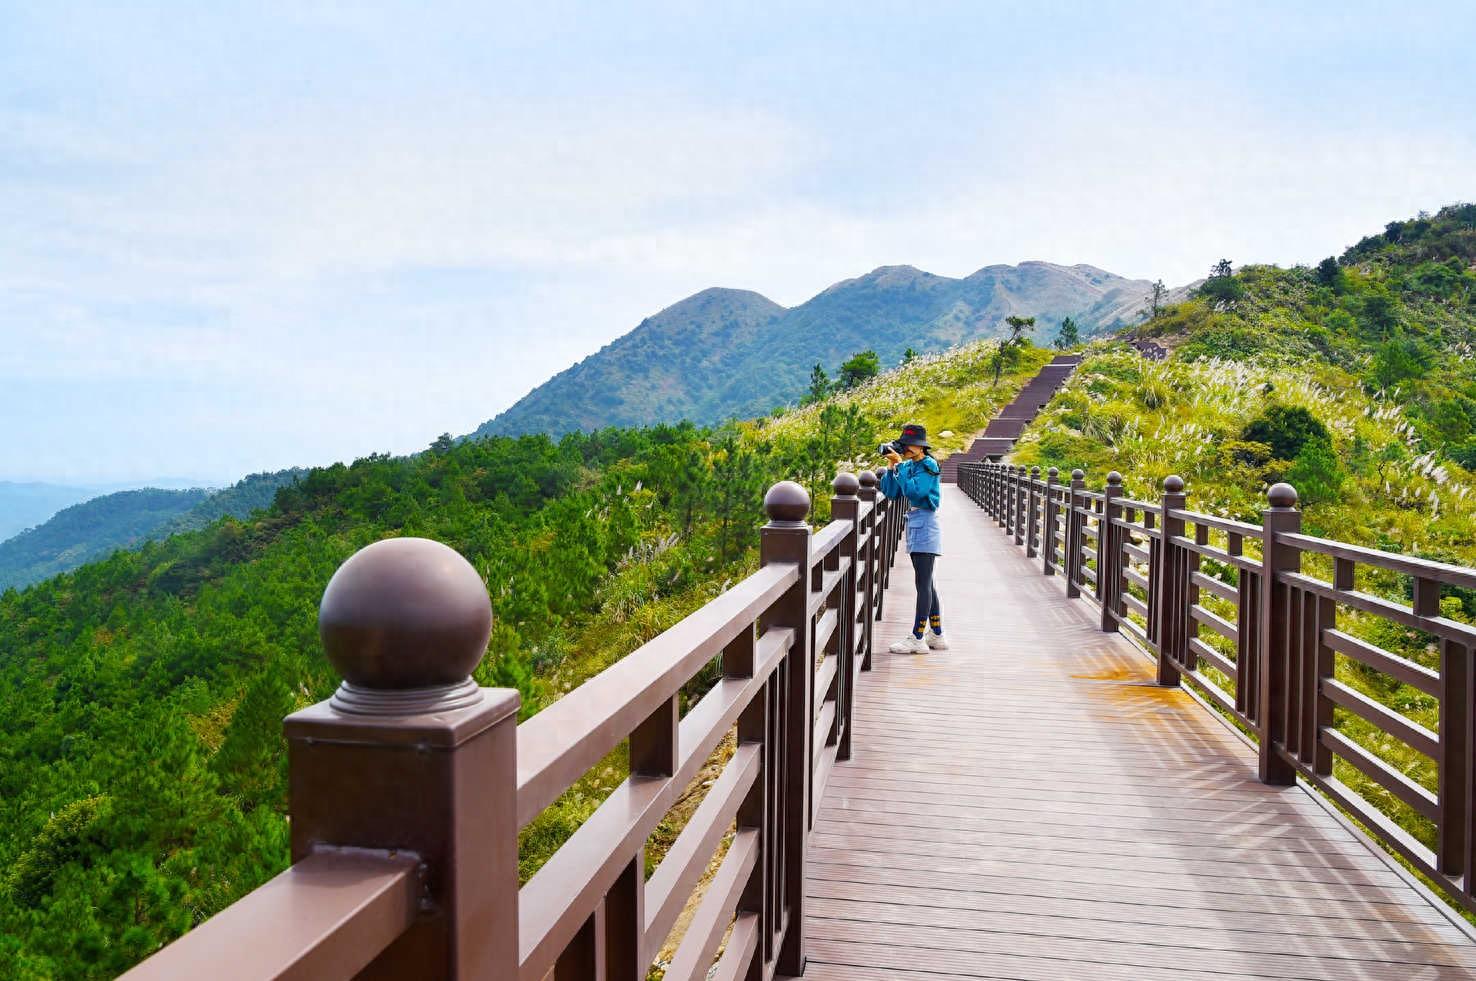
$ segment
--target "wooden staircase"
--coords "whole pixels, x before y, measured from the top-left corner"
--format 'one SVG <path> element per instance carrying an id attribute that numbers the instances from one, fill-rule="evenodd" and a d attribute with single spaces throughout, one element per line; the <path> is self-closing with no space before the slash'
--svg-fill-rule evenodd
<path id="1" fill-rule="evenodd" d="M 972 462 L 997 461 L 1009 452 L 1026 427 L 1064 384 L 1082 360 L 1080 355 L 1058 355 L 1021 389 L 1014 401 L 1005 406 L 965 451 L 953 454 L 941 462 L 942 480 L 946 483 L 956 483 L 959 464 Z"/>

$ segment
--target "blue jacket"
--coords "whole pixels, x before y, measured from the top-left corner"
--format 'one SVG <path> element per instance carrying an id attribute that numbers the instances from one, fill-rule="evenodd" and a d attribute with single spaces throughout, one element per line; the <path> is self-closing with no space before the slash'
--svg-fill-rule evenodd
<path id="1" fill-rule="evenodd" d="M 918 461 L 904 461 L 883 474 L 878 488 L 886 497 L 894 500 L 905 499 L 910 509 L 907 514 L 907 548 L 910 553 L 924 553 L 941 554 L 941 531 L 936 513 L 941 501 L 940 465 L 930 456 Z"/>

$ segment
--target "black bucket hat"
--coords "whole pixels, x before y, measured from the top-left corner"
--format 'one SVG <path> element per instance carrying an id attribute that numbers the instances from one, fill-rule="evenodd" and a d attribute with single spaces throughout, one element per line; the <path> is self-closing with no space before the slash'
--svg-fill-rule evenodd
<path id="1" fill-rule="evenodd" d="M 924 426 L 915 424 L 908 424 L 903 426 L 900 436 L 896 442 L 900 445 L 915 445 L 927 449 L 932 448 L 927 439 L 927 434 Z"/>

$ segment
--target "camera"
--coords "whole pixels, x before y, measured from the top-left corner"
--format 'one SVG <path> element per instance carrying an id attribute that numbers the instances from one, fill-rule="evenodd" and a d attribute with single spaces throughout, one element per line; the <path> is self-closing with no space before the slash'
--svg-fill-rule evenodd
<path id="1" fill-rule="evenodd" d="M 885 456 L 891 453 L 896 453 L 900 455 L 902 452 L 902 445 L 894 441 L 881 443 L 878 450 L 880 455 Z"/>

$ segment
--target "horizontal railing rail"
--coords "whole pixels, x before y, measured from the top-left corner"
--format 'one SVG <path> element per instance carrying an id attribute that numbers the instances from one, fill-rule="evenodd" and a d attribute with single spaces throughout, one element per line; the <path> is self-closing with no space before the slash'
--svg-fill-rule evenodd
<path id="1" fill-rule="evenodd" d="M 1301 534 L 1296 491 L 1286 483 L 1272 486 L 1260 525 L 1189 510 L 1183 480 L 1167 477 L 1158 503 L 1127 498 L 1120 475 L 1110 472 L 1101 491 L 1087 490 L 1081 469 L 1063 483 L 1058 472 L 988 462 L 961 465 L 959 486 L 1051 575 L 1062 575 L 1067 595 L 1087 597 L 1099 607 L 1103 631 L 1122 632 L 1156 659 L 1158 683 L 1171 686 L 1186 681 L 1257 744 L 1261 780 L 1280 785 L 1303 779 L 1348 811 L 1384 843 L 1469 909 L 1476 910 L 1476 835 L 1472 832 L 1476 777 L 1476 627 L 1442 612 L 1442 587 L 1476 588 L 1476 570 Z M 1390 650 L 1369 638 L 1395 635 L 1411 630 L 1431 655 Z M 1303 556 L 1312 556 L 1332 573 L 1327 579 L 1303 570 Z M 1381 578 L 1382 590 L 1359 589 L 1359 571 Z M 1398 763 L 1387 758 L 1394 743 L 1406 747 Z M 1381 621 L 1398 631 L 1358 629 Z"/>
<path id="2" fill-rule="evenodd" d="M 787 481 L 767 493 L 758 571 L 519 726 L 516 691 L 478 688 L 468 677 L 485 651 L 492 624 L 487 592 L 476 571 L 451 549 L 421 539 L 392 539 L 361 550 L 338 570 L 324 595 L 319 624 L 328 656 L 345 680 L 334 698 L 288 717 L 292 867 L 130 971 L 131 980 L 212 976 L 229 963 L 231 976 L 272 978 L 645 979 L 686 909 L 692 912 L 663 976 L 672 979 L 765 979 L 804 972 L 806 843 L 817 803 L 836 764 L 851 757 L 854 688 L 871 665 L 873 625 L 881 616 L 905 509 L 879 495 L 877 473 L 837 475 L 829 525 L 811 530 L 807 492 Z M 525 883 L 519 885 L 518 833 L 624 744 L 630 773 Z M 701 773 L 708 782 L 701 800 L 648 876 L 646 842 Z M 684 691 L 715 661 L 721 677 L 682 711 Z"/>

